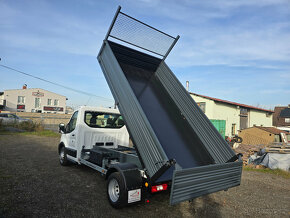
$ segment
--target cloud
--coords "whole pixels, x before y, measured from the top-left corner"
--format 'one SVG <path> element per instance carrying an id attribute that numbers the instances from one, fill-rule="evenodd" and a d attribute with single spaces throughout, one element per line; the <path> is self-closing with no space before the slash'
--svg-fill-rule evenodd
<path id="1" fill-rule="evenodd" d="M 278 61 L 288 63 L 288 66 L 283 66 L 283 69 L 289 69 L 290 52 L 290 19 L 289 15 L 290 5 L 288 1 L 284 0 L 268 0 L 264 1 L 256 0 L 246 0 L 242 1 L 230 0 L 202 1 L 195 1 L 186 0 L 182 1 L 166 1 L 166 5 L 163 1 L 150 2 L 138 1 L 139 7 L 135 8 L 134 12 L 146 17 L 150 9 L 150 15 L 160 18 L 159 22 L 153 26 L 161 26 L 163 31 L 168 32 L 175 36 L 176 32 L 182 36 L 168 59 L 169 65 L 178 67 L 202 65 L 211 65 L 222 64 L 232 66 L 251 66 L 265 68 L 280 68 L 280 65 L 269 65 L 267 61 Z"/>
<path id="2" fill-rule="evenodd" d="M 255 30 L 251 30 L 240 28 L 228 28 L 226 27 L 216 30 L 209 28 L 195 28 L 190 32 L 188 27 L 181 31 L 186 32 L 185 39 L 181 38 L 172 55 L 173 56 L 170 60 L 174 66 L 180 66 L 184 65 L 188 66 L 201 65 L 210 65 L 219 64 L 236 65 L 257 66 L 257 61 L 261 62 L 274 61 L 279 61 L 288 63 L 288 68 L 289 70 L 290 50 L 290 32 L 285 32 L 280 29 L 286 27 L 290 27 L 290 24 L 280 23 L 274 24 L 268 28 Z"/>
<path id="3" fill-rule="evenodd" d="M 236 101 L 247 93 L 256 92 L 261 95 L 268 95 L 265 86 L 274 93 L 285 90 L 289 95 L 286 84 L 289 84 L 290 64 L 290 27 L 289 2 L 280 0 L 245 0 L 241 1 L 231 0 L 201 1 L 182 0 L 178 1 L 144 0 L 95 1 L 91 0 L 80 1 L 58 1 L 32 0 L 20 2 L 0 0 L 0 44 L 1 56 L 6 55 L 11 59 L 9 63 L 18 63 L 21 69 L 25 65 L 37 69 L 54 70 L 54 74 L 49 74 L 49 76 L 60 79 L 66 76 L 66 71 L 70 76 L 70 86 L 82 82 L 84 90 L 88 89 L 109 96 L 109 90 L 101 73 L 96 63 L 92 60 L 97 54 L 118 4 L 123 6 L 122 11 L 172 35 L 182 35 L 166 61 L 174 70 L 181 80 L 190 80 L 196 90 L 214 97 L 226 98 Z M 246 93 L 241 83 L 229 89 L 233 73 L 247 75 L 240 80 L 254 87 Z M 259 85 L 252 81 L 259 79 Z M 218 88 L 212 85 L 218 83 Z M 84 79 L 79 82 L 81 75 Z M 289 100 L 286 95 L 283 99 Z M 180 72 L 186 71 L 185 75 Z M 86 57 L 90 61 L 85 61 Z"/>
<path id="4" fill-rule="evenodd" d="M 64 15 L 55 11 L 43 2 L 45 10 L 39 9 L 39 12 L 31 13 L 27 13 L 23 10 L 12 9 L 12 8 L 2 2 L 0 6 L 2 12 L 2 8 L 5 13 L 0 14 L 0 20 L 2 20 L 2 29 L 0 37 L 2 46 L 14 49 L 21 48 L 25 48 L 34 49 L 39 51 L 52 52 L 59 52 L 83 55 L 96 55 L 98 46 L 100 48 L 101 39 L 105 34 L 104 28 L 97 23 L 99 22 L 88 22 L 68 14 Z M 38 26 L 32 26 L 31 23 L 35 23 L 36 18 L 38 21 Z M 94 45 L 91 41 L 95 41 Z"/>

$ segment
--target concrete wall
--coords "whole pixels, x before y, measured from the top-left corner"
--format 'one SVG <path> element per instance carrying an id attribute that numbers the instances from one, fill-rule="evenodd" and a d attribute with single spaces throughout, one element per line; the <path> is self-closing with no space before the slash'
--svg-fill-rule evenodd
<path id="1" fill-rule="evenodd" d="M 71 115 L 72 114 L 57 114 L 39 113 L 20 112 L 14 112 L 17 116 L 30 119 L 35 122 L 40 123 L 47 125 L 57 125 L 61 123 L 67 124 L 69 122 Z"/>
<path id="2" fill-rule="evenodd" d="M 18 96 L 23 96 L 25 97 L 25 101 L 24 103 L 25 107 L 24 112 L 32 112 L 32 110 L 41 110 L 42 112 L 59 113 L 65 113 L 66 105 L 66 97 L 46 90 L 36 88 L 33 88 L 29 89 L 25 89 L 5 90 L 4 93 L 4 97 L 6 101 L 6 105 L 5 110 L 15 112 L 20 110 L 17 110 L 18 100 Z M 44 108 L 45 106 L 50 107 L 58 107 L 63 108 L 63 111 L 45 111 Z M 35 105 L 35 98 L 40 98 L 40 107 L 36 108 Z M 54 105 L 54 101 L 56 98 L 59 102 L 60 103 L 56 106 Z M 52 105 L 48 105 L 48 99 L 52 99 Z M 33 96 L 38 92 L 42 94 L 43 95 L 37 96 Z"/>

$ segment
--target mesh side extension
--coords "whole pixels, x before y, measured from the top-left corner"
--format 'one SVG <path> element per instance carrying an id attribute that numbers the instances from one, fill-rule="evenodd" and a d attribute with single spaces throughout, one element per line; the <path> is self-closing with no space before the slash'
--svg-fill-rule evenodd
<path id="1" fill-rule="evenodd" d="M 122 12 L 118 11 L 113 22 L 110 30 L 109 31 L 108 36 L 121 41 L 137 47 L 161 56 L 165 58 L 168 54 L 180 36 L 174 37 L 169 35 L 140 21 Z"/>

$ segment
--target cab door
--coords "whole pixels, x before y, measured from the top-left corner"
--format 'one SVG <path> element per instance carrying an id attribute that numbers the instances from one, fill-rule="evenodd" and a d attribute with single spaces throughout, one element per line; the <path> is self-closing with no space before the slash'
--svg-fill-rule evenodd
<path id="1" fill-rule="evenodd" d="M 73 157 L 76 157 L 76 140 L 77 136 L 76 132 L 76 128 L 78 112 L 77 110 L 72 116 L 68 124 L 67 124 L 65 133 L 67 144 L 66 143 L 67 154 Z"/>

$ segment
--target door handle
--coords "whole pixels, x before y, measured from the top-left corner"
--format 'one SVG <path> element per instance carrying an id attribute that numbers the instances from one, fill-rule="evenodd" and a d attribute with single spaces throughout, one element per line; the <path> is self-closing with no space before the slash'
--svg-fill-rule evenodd
<path id="1" fill-rule="evenodd" d="M 75 134 L 72 134 L 72 136 L 75 136 Z"/>

